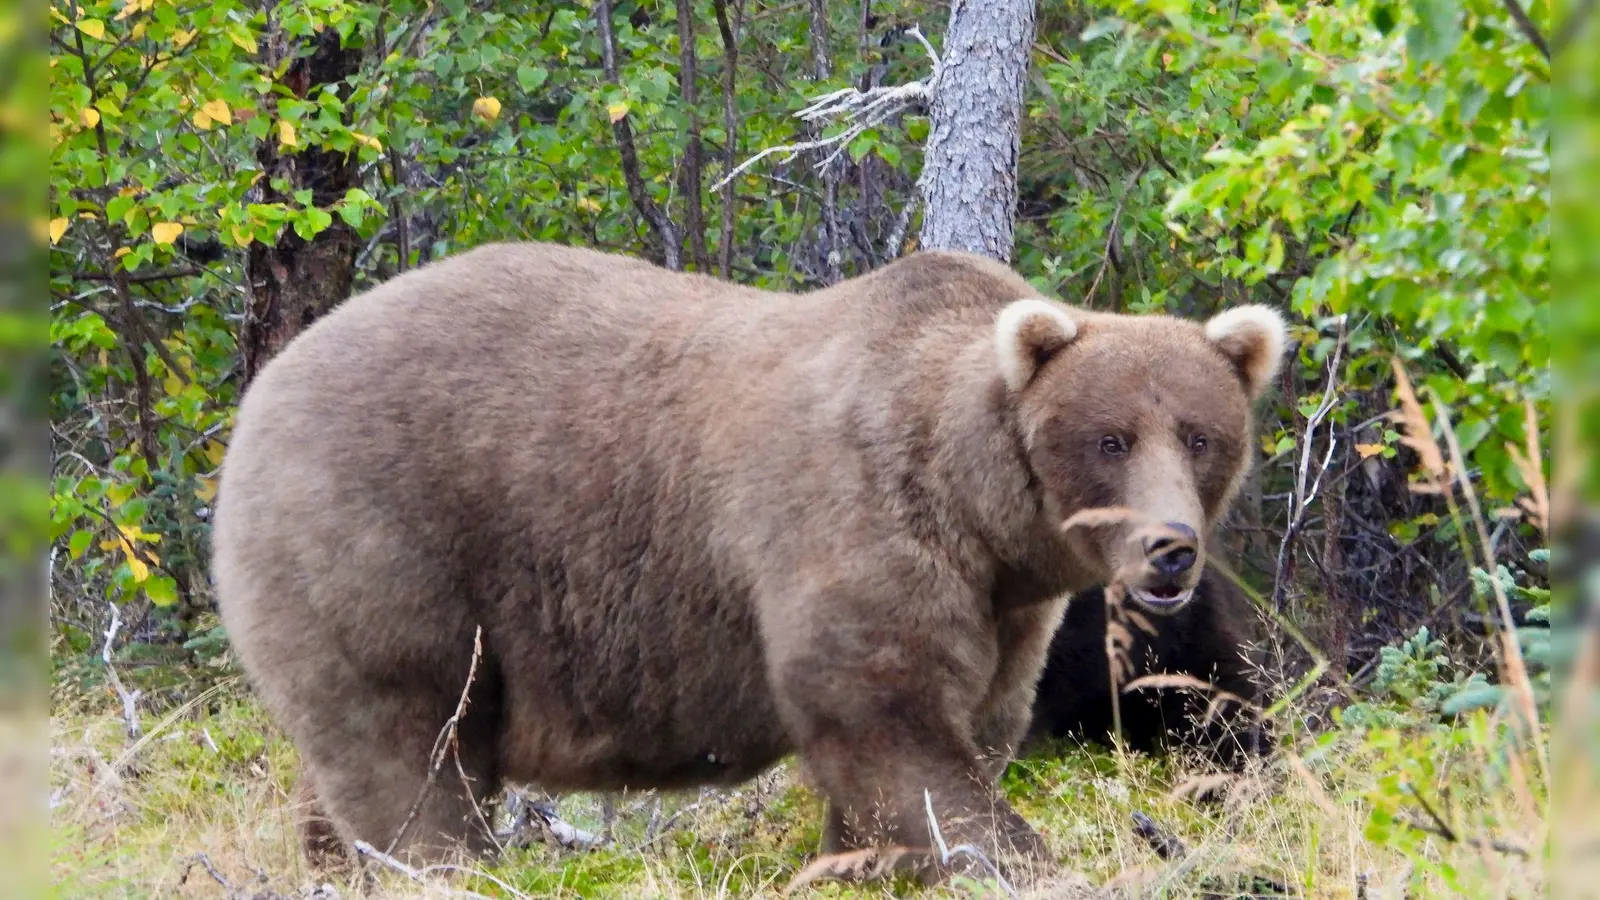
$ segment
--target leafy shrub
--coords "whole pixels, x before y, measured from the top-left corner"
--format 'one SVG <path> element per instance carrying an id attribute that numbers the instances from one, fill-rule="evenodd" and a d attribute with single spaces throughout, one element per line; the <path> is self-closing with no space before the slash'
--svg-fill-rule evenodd
<path id="1" fill-rule="evenodd" d="M 1336 714 L 1340 725 L 1357 728 L 1392 728 L 1437 721 L 1452 698 L 1490 686 L 1482 673 L 1464 673 L 1449 656 L 1446 645 L 1423 627 L 1399 645 L 1382 648 L 1370 691 L 1373 699 L 1350 705 Z"/>

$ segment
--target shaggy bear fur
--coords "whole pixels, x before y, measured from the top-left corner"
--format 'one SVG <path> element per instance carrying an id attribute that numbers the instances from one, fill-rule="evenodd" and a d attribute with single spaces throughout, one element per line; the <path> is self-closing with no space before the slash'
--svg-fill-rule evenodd
<path id="1" fill-rule="evenodd" d="M 813 294 L 775 294 L 583 249 L 528 244 L 487 246 L 410 272 L 348 301 L 295 338 L 252 382 L 239 407 L 216 508 L 214 569 L 222 618 L 247 675 L 301 753 L 305 793 L 345 843 L 360 839 L 420 859 L 493 847 L 480 810 L 507 780 L 567 792 L 741 783 L 793 752 L 828 801 L 827 850 L 882 843 L 930 846 L 925 790 L 947 840 L 1028 858 L 1043 854 L 1040 836 L 998 796 L 994 779 L 1024 735 L 1040 670 L 1067 593 L 1118 578 L 1154 609 L 1180 608 L 1205 562 L 1198 541 L 1235 493 L 1253 450 L 1251 403 L 1275 372 L 1285 343 L 1281 319 L 1257 306 L 1228 311 L 1207 322 L 1088 313 L 1037 298 L 1025 280 L 1000 264 L 971 255 L 925 252 Z M 430 779 L 429 756 L 472 671 L 454 756 Z M 1076 512 L 1125 506 L 1130 516 L 1063 530 Z"/>
<path id="2" fill-rule="evenodd" d="M 1120 674 L 1123 685 L 1147 674 L 1174 673 L 1200 678 L 1239 701 L 1190 690 L 1140 688 L 1119 694 L 1122 734 L 1129 749 L 1150 754 L 1178 747 L 1198 750 L 1219 768 L 1238 770 L 1249 754 L 1268 752 L 1270 736 L 1262 724 L 1239 703 L 1258 704 L 1258 692 L 1246 654 L 1248 601 L 1233 583 L 1213 570 L 1206 570 L 1185 608 L 1167 617 L 1142 617 L 1153 633 L 1137 622 L 1127 622 L 1130 642 L 1123 652 L 1131 668 Z M 1043 741 L 1054 739 L 1084 740 L 1109 746 L 1114 723 L 1106 642 L 1107 614 L 1106 590 L 1099 587 L 1074 595 L 1052 641 L 1037 691 L 1028 741 L 1030 754 L 1038 751 Z M 1204 718 L 1212 696 L 1219 700 L 1210 723 Z"/>

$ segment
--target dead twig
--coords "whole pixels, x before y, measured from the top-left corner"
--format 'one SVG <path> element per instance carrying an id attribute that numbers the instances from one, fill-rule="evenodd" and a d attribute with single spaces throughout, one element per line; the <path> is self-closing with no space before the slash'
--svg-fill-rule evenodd
<path id="1" fill-rule="evenodd" d="M 131 739 L 138 739 L 142 734 L 136 704 L 143 691 L 128 692 L 121 680 L 112 661 L 115 638 L 121 625 L 120 609 L 115 602 L 108 601 L 111 618 L 104 635 L 104 644 L 101 655 L 107 674 L 108 680 L 121 701 L 127 736 Z"/>
<path id="2" fill-rule="evenodd" d="M 1312 449 L 1316 431 L 1337 404 L 1336 387 L 1339 381 L 1340 364 L 1346 343 L 1348 315 L 1342 315 L 1338 321 L 1339 329 L 1336 343 L 1327 368 L 1327 378 L 1323 395 L 1316 409 L 1307 419 L 1301 447 L 1300 461 L 1295 473 L 1295 483 L 1289 506 L 1289 519 L 1277 555 L 1272 593 L 1272 605 L 1275 610 L 1281 609 L 1287 587 L 1286 571 L 1295 540 L 1304 523 L 1307 514 L 1319 492 L 1338 445 L 1338 440 L 1332 428 L 1328 429 L 1326 449 L 1315 477 L 1310 475 Z"/>
<path id="3" fill-rule="evenodd" d="M 610 825 L 608 821 L 605 832 L 598 835 L 578 828 L 564 821 L 556 814 L 554 799 L 543 803 L 534 800 L 517 788 L 506 791 L 506 801 L 512 812 L 510 826 L 498 834 L 502 846 L 518 845 L 524 841 L 525 832 L 537 830 L 540 840 L 547 845 L 587 851 L 610 842 Z M 613 810 L 607 817 L 614 815 L 614 803 L 608 794 L 604 802 Z"/>
<path id="4" fill-rule="evenodd" d="M 392 853 L 398 846 L 415 819 L 433 786 L 447 754 L 454 755 L 456 768 L 469 797 L 473 797 L 472 786 L 461 765 L 459 750 L 458 727 L 468 708 L 470 701 L 470 692 L 475 680 L 482 652 L 482 625 L 475 628 L 472 655 L 466 680 L 454 711 L 440 731 L 430 753 L 430 765 L 426 779 L 401 826 L 385 850 Z M 472 804 L 482 826 L 498 849 L 504 850 L 475 799 Z"/>
<path id="5" fill-rule="evenodd" d="M 942 62 L 938 54 L 916 25 L 905 32 L 922 44 L 932 64 L 932 73 L 924 79 L 893 87 L 875 87 L 865 92 L 851 86 L 819 97 L 795 116 L 808 124 L 818 124 L 830 119 L 838 119 L 848 126 L 835 136 L 767 148 L 725 174 L 711 189 L 715 191 L 747 169 L 768 156 L 783 153 L 787 162 L 803 152 L 834 148 L 816 167 L 819 171 L 825 168 L 846 149 L 857 136 L 907 110 L 930 102 L 942 69 Z"/>
<path id="6" fill-rule="evenodd" d="M 414 882 L 425 884 L 433 874 L 466 874 L 489 881 L 517 900 L 526 900 L 528 895 L 517 890 L 509 884 L 481 870 L 449 864 L 437 864 L 419 868 L 410 866 L 395 857 L 377 849 L 365 841 L 357 840 L 353 845 L 357 853 L 403 875 Z M 494 900 L 487 895 L 464 890 L 450 890 L 449 895 L 477 900 Z"/>
<path id="7" fill-rule="evenodd" d="M 978 863 L 997 883 L 1004 895 L 1015 900 L 1018 896 L 1017 892 L 1004 877 L 997 866 L 976 846 L 969 844 L 962 844 L 952 847 L 948 846 L 943 835 L 932 806 L 931 791 L 925 788 L 924 793 L 926 817 L 939 859 L 941 865 L 948 866 L 953 859 L 962 856 L 969 857 Z"/>
<path id="8" fill-rule="evenodd" d="M 197 865 L 201 866 L 204 870 L 216 883 L 222 887 L 229 897 L 233 897 L 236 892 L 229 880 L 219 872 L 206 854 L 201 852 L 188 857 L 178 881 L 180 886 L 186 883 L 193 868 Z"/>

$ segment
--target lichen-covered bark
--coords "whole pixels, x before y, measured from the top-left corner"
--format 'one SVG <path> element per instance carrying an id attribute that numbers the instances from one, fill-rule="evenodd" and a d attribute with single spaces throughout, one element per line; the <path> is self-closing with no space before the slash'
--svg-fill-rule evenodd
<path id="1" fill-rule="evenodd" d="M 1012 254 L 1017 193 L 1016 181 L 1023 93 L 1035 24 L 1034 0 L 954 0 L 943 52 L 943 67 L 934 89 L 930 134 L 925 147 L 923 172 L 919 183 L 925 206 L 920 245 L 927 249 L 965 250 L 1009 262 Z"/>
<path id="2" fill-rule="evenodd" d="M 249 248 L 246 268 L 252 293 L 239 338 L 246 383 L 299 332 L 347 297 L 351 291 L 359 242 L 354 230 L 337 217 L 332 224 L 308 241 L 286 228 L 275 244 L 253 243 Z M 355 155 L 319 148 L 285 153 L 273 134 L 259 143 L 256 154 L 262 173 L 261 203 L 292 202 L 293 192 L 310 188 L 314 205 L 327 210 L 360 183 Z M 360 70 L 361 50 L 342 46 L 337 30 L 328 29 L 315 39 L 311 54 L 294 58 L 279 83 L 297 97 L 309 97 L 329 85 L 340 85 Z M 270 34 L 262 52 L 273 65 L 298 48 L 280 34 Z M 287 182 L 287 191 L 279 192 L 271 186 L 278 177 Z"/>

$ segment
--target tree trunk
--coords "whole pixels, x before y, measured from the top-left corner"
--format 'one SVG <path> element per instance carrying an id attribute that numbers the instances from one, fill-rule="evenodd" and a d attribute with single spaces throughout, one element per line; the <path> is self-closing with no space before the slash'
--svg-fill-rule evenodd
<path id="1" fill-rule="evenodd" d="M 924 248 L 971 251 L 1009 263 L 1013 249 L 1022 102 L 1035 24 L 1034 0 L 954 0 L 944 47 L 942 70 L 933 88 L 930 135 L 925 147 L 923 172 L 919 182 L 925 205 L 921 244 Z"/>
<path id="2" fill-rule="evenodd" d="M 253 243 L 248 250 L 247 271 L 251 295 L 239 338 L 246 384 L 298 333 L 347 297 L 352 287 L 359 242 L 353 229 L 336 217 L 331 225 L 308 241 L 286 228 L 275 244 Z M 261 203 L 293 203 L 293 192 L 310 189 L 314 205 L 326 209 L 360 184 L 355 155 L 313 147 L 298 152 L 284 153 L 274 132 L 258 144 L 257 157 L 263 174 Z M 342 47 L 338 33 L 330 27 L 315 38 L 311 51 L 290 64 L 279 84 L 300 98 L 316 94 L 329 84 L 340 84 L 360 70 L 360 50 Z M 294 49 L 281 33 L 270 35 L 263 47 L 266 65 L 272 69 Z M 274 179 L 283 179 L 287 190 L 281 193 L 270 186 Z"/>

